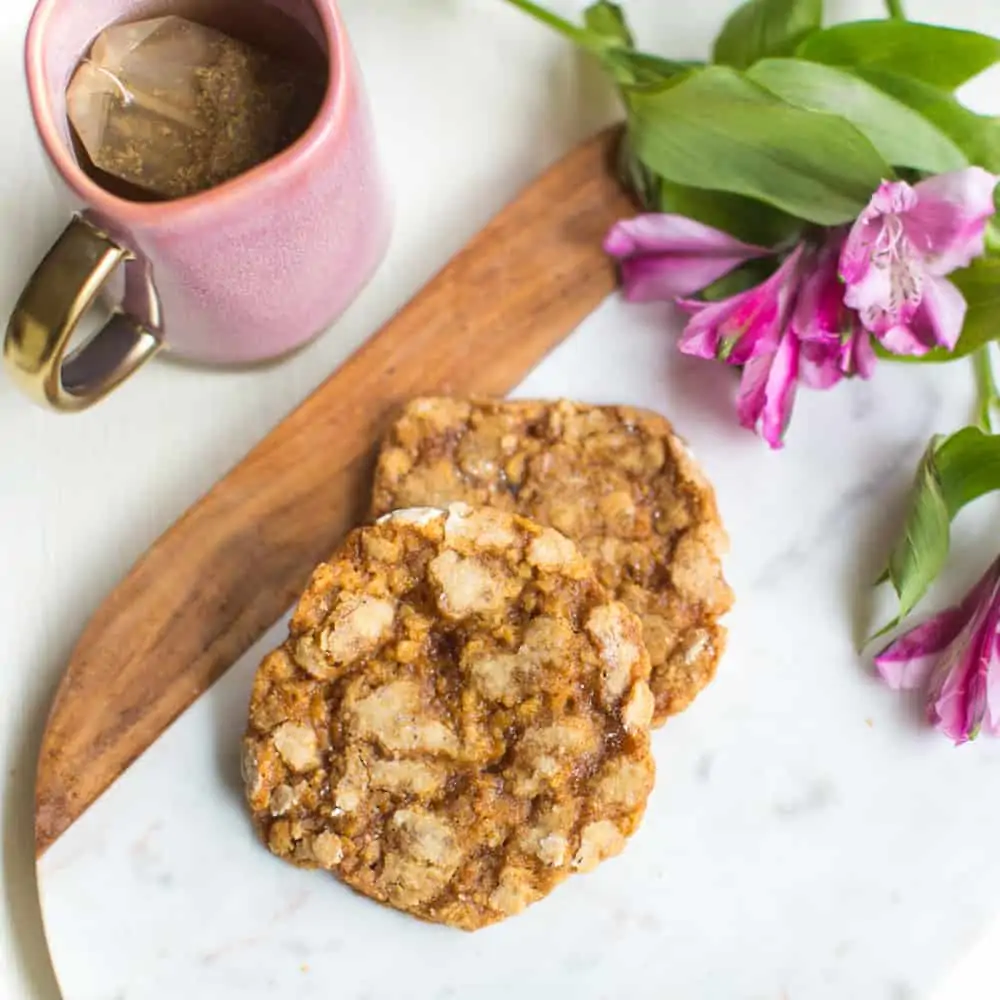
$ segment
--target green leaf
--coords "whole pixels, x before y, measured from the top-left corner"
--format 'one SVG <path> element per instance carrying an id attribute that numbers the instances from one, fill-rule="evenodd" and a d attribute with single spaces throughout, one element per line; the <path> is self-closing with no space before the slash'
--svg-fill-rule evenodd
<path id="1" fill-rule="evenodd" d="M 634 39 L 622 9 L 618 4 L 600 0 L 584 10 L 584 24 L 588 30 L 605 38 L 611 43 L 629 49 L 634 48 Z"/>
<path id="2" fill-rule="evenodd" d="M 810 35 L 799 46 L 796 53 L 800 58 L 832 65 L 883 69 L 951 90 L 959 86 L 1000 60 L 1000 41 L 984 34 L 895 19 L 840 24 Z"/>
<path id="3" fill-rule="evenodd" d="M 748 243 L 770 247 L 797 241 L 804 228 L 804 223 L 795 217 L 770 206 L 740 195 L 682 186 L 668 181 L 660 181 L 659 210 L 686 216 L 728 233 Z"/>
<path id="4" fill-rule="evenodd" d="M 748 0 L 727 19 L 714 45 L 713 61 L 743 70 L 760 59 L 773 56 L 791 55 L 807 36 L 821 27 L 823 12 L 823 0 Z"/>
<path id="5" fill-rule="evenodd" d="M 1000 118 L 979 115 L 969 110 L 947 91 L 915 79 L 883 70 L 862 67 L 854 71 L 870 83 L 923 116 L 949 137 L 965 154 L 970 162 L 1000 174 Z"/>
<path id="6" fill-rule="evenodd" d="M 866 136 L 889 164 L 937 173 L 960 169 L 968 165 L 967 157 L 957 145 L 925 117 L 848 71 L 798 59 L 768 59 L 759 62 L 747 71 L 747 76 L 790 104 L 810 110 L 840 115 Z"/>
<path id="7" fill-rule="evenodd" d="M 968 308 L 961 336 L 954 350 L 935 349 L 919 357 L 904 357 L 892 355 L 877 346 L 878 353 L 884 358 L 905 363 L 946 363 L 965 357 L 988 343 L 1000 338 L 1000 258 L 986 257 L 975 260 L 970 267 L 949 275 L 949 279 L 958 287 L 966 300 Z"/>
<path id="8" fill-rule="evenodd" d="M 661 183 L 657 177 L 642 164 L 634 153 L 627 129 L 623 134 L 617 150 L 616 164 L 618 177 L 623 186 L 633 193 L 645 211 L 652 212 L 660 211 Z"/>
<path id="9" fill-rule="evenodd" d="M 932 440 L 918 469 L 904 535 L 892 553 L 887 576 L 899 598 L 899 611 L 895 619 L 879 632 L 880 636 L 896 627 L 919 603 L 945 564 L 950 546 L 950 525 L 959 512 L 974 500 L 1000 489 L 1000 436 L 990 435 L 975 427 L 967 427 L 948 437 Z"/>
<path id="10" fill-rule="evenodd" d="M 858 129 L 840 117 L 808 111 L 788 104 L 734 70 L 715 66 L 694 73 L 668 89 L 628 91 L 628 100 L 634 147 L 643 164 L 665 179 L 684 186 L 727 192 L 762 201 L 796 217 L 823 225 L 834 225 L 855 219 L 883 178 L 893 175 L 890 167 Z"/>
<path id="11" fill-rule="evenodd" d="M 717 302 L 744 292 L 758 286 L 774 273 L 777 263 L 773 257 L 748 261 L 701 291 L 698 296 L 709 302 Z"/>
<path id="12" fill-rule="evenodd" d="M 643 86 L 677 82 L 686 74 L 703 67 L 705 63 L 675 61 L 638 51 L 618 48 L 608 50 L 602 54 L 602 60 L 618 82 Z"/>
<path id="13" fill-rule="evenodd" d="M 673 80 L 694 68 L 702 67 L 704 63 L 674 61 L 651 54 L 637 51 L 634 47 L 634 38 L 621 6 L 606 0 L 600 0 L 586 9 L 584 16 L 585 28 L 594 36 L 602 39 L 602 49 L 599 54 L 605 66 L 617 83 L 624 85 L 656 85 Z"/>
<path id="14" fill-rule="evenodd" d="M 979 258 L 970 267 L 949 275 L 949 279 L 956 284 L 966 300 L 968 308 L 962 334 L 956 349 L 963 354 L 968 354 L 984 344 L 1000 338 L 1000 258 Z"/>
<path id="15" fill-rule="evenodd" d="M 878 637 L 895 628 L 916 607 L 944 566 L 949 551 L 951 518 L 942 488 L 940 473 L 936 461 L 936 439 L 931 442 L 917 471 L 909 512 L 903 536 L 893 551 L 889 561 L 888 578 L 899 598 L 899 609 L 896 617 L 872 638 Z"/>
<path id="16" fill-rule="evenodd" d="M 946 439 L 938 448 L 935 459 L 943 495 L 949 514 L 952 519 L 968 504 L 989 493 L 1000 490 L 1000 436 L 991 435 L 975 427 L 967 427 Z"/>
<path id="17" fill-rule="evenodd" d="M 985 237 L 986 250 L 986 254 L 991 257 L 995 257 L 1000 255 L 1000 227 L 994 217 L 987 222 Z M 994 200 L 995 204 L 1000 196 L 1000 192 L 995 192 Z"/>
<path id="18" fill-rule="evenodd" d="M 997 386 L 994 369 L 992 345 L 988 344 L 972 355 L 977 391 L 977 405 L 976 409 L 977 425 L 984 433 L 991 434 L 994 430 L 995 417 L 1000 413 L 1000 391 Z"/>

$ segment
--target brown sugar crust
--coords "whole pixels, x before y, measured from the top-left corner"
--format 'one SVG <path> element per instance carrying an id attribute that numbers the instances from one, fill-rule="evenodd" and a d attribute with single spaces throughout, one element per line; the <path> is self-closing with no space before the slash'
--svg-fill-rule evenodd
<path id="1" fill-rule="evenodd" d="M 509 510 L 551 526 L 573 539 L 592 563 L 603 586 L 640 616 L 652 665 L 651 685 L 656 703 L 654 726 L 686 708 L 713 678 L 727 638 L 719 619 L 732 606 L 732 593 L 723 576 L 721 558 L 728 546 L 713 490 L 668 421 L 649 411 L 621 406 L 596 406 L 564 401 L 552 402 L 425 398 L 411 401 L 387 435 L 379 457 L 373 491 L 373 513 L 377 516 L 396 508 L 461 501 Z"/>
<path id="2" fill-rule="evenodd" d="M 405 511 L 353 532 L 330 562 L 319 566 L 293 614 L 288 641 L 265 658 L 255 679 L 244 746 L 244 780 L 256 827 L 272 852 L 296 865 L 329 869 L 350 887 L 421 918 L 473 930 L 517 913 L 574 872 L 587 871 L 621 850 L 640 821 L 655 777 L 648 736 L 654 701 L 648 686 L 649 666 L 637 617 L 609 598 L 574 545 L 557 532 L 515 515 L 457 504 L 448 510 Z"/>

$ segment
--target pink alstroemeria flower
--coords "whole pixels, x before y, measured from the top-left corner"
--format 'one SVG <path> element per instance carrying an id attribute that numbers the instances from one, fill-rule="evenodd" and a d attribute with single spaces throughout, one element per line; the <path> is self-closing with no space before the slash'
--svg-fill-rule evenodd
<path id="1" fill-rule="evenodd" d="M 792 412 L 799 371 L 799 341 L 788 324 L 795 305 L 803 260 L 806 254 L 806 246 L 800 245 L 765 282 L 745 292 L 715 303 L 681 299 L 677 303 L 693 316 L 682 334 L 679 346 L 683 353 L 704 358 L 717 358 L 744 368 L 736 407 L 741 425 L 754 431 L 760 424 L 761 434 L 772 448 L 780 448 Z"/>
<path id="2" fill-rule="evenodd" d="M 620 261 L 624 296 L 631 301 L 668 300 L 700 291 L 748 260 L 769 255 L 773 251 L 743 243 L 726 233 L 683 216 L 670 214 L 645 214 L 616 224 L 605 239 L 604 250 Z"/>
<path id="3" fill-rule="evenodd" d="M 802 384 L 815 389 L 829 389 L 845 377 L 857 376 L 871 378 L 876 362 L 870 334 L 864 327 L 857 312 L 847 306 L 844 300 L 844 288 L 839 276 L 839 261 L 846 237 L 846 230 L 834 230 L 818 251 L 811 271 L 802 283 L 792 322 L 792 328 L 801 343 L 799 377 Z"/>
<path id="4" fill-rule="evenodd" d="M 853 227 L 841 254 L 840 273 L 846 285 L 845 303 L 859 312 L 863 323 L 892 353 L 919 355 L 936 346 L 954 349 L 965 319 L 966 303 L 959 289 L 944 277 L 985 253 L 985 227 L 995 210 L 993 196 L 999 177 L 979 167 L 971 167 L 925 179 L 913 186 L 903 182 L 883 182 Z"/>
<path id="5" fill-rule="evenodd" d="M 972 740 L 983 730 L 993 735 L 1000 734 L 1000 571 L 999 558 L 962 603 L 941 613 L 899 637 L 874 659 L 880 676 L 894 689 L 913 689 L 927 685 L 927 710 L 929 720 L 958 745 Z"/>
<path id="6" fill-rule="evenodd" d="M 691 316 L 678 345 L 684 354 L 723 361 L 743 370 L 736 408 L 742 426 L 759 432 L 772 448 L 781 448 L 800 380 L 811 388 L 826 389 L 848 376 L 870 377 L 876 361 L 871 339 L 856 311 L 846 305 L 839 270 L 848 227 L 828 231 L 821 245 L 808 241 L 798 244 L 768 279 L 748 291 L 714 302 L 689 298 L 747 260 L 780 254 L 778 250 L 751 246 L 693 220 L 674 215 L 645 215 L 614 225 L 605 242 L 605 249 L 620 260 L 624 293 L 629 300 L 673 300 Z"/>

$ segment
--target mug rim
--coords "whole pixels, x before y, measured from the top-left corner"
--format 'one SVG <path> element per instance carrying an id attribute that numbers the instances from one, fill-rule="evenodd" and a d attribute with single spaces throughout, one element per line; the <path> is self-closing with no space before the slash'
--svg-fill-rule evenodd
<path id="1" fill-rule="evenodd" d="M 168 201 L 150 202 L 133 201 L 114 195 L 88 176 L 62 140 L 47 91 L 43 55 L 49 19 L 57 4 L 68 0 L 39 0 L 31 17 L 25 43 L 25 69 L 32 115 L 46 153 L 73 194 L 86 206 L 117 222 L 148 225 L 214 209 L 237 206 L 259 196 L 259 186 L 287 167 L 304 167 L 334 131 L 338 131 L 346 116 L 350 58 L 346 32 L 336 0 L 309 0 L 320 20 L 326 44 L 329 67 L 327 86 L 319 109 L 306 131 L 281 152 L 244 172 L 208 190 Z"/>

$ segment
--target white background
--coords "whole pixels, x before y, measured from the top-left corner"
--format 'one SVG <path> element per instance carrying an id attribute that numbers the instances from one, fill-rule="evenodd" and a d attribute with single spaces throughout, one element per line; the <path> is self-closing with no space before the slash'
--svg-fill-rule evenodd
<path id="1" fill-rule="evenodd" d="M 47 705 L 75 638 L 105 594 L 161 532 L 424 283 L 488 218 L 548 164 L 617 114 L 601 74 L 552 35 L 497 0 L 342 0 L 369 86 L 396 205 L 396 231 L 390 254 L 373 284 L 337 326 L 303 353 L 273 369 L 222 375 L 159 361 L 92 412 L 61 418 L 34 408 L 0 380 L 0 768 L 4 843 L 0 930 L 0 999 L 57 997 L 42 938 L 34 882 L 32 798 L 34 763 Z M 0 2 L 0 233 L 0 314 L 7 316 L 29 271 L 65 223 L 49 184 L 27 108 L 20 52 L 32 0 Z M 670 3 L 665 0 L 632 0 L 627 6 L 644 47 L 675 57 L 702 58 L 718 25 L 733 5 L 729 0 Z M 1000 8 L 993 0 L 908 0 L 910 16 L 999 32 Z M 995 942 L 984 942 L 957 974 L 949 996 L 989 996 L 986 957 L 1000 947 L 1000 927 Z M 881 10 L 876 0 L 827 0 L 831 18 L 875 17 Z M 985 79 L 969 90 L 979 110 L 1000 111 Z M 568 13 L 577 6 L 567 1 L 553 5 Z"/>

